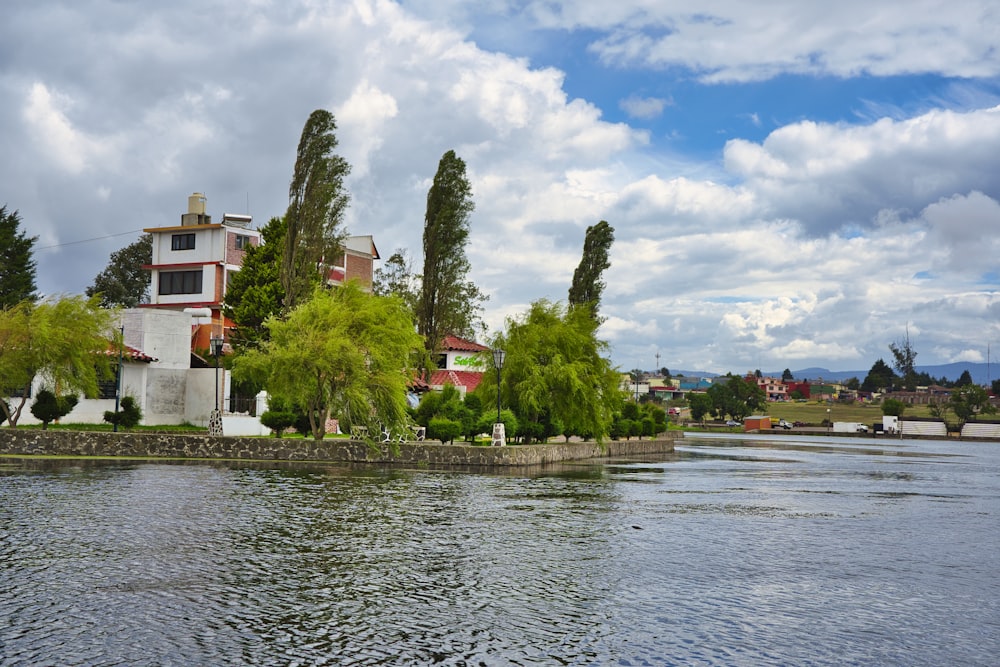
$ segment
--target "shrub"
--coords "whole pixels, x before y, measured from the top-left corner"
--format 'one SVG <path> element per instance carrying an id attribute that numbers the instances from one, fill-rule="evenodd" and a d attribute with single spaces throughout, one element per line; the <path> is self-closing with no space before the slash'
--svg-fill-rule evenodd
<path id="1" fill-rule="evenodd" d="M 46 389 L 42 389 L 38 393 L 35 401 L 30 409 L 32 414 L 42 422 L 42 427 L 45 431 L 49 423 L 57 420 L 66 415 L 76 406 L 78 399 L 76 395 L 69 395 L 58 397 L 52 392 Z"/>
<path id="2" fill-rule="evenodd" d="M 142 419 L 142 413 L 132 396 L 126 396 L 121 399 L 120 410 L 116 413 L 113 411 L 105 411 L 104 416 L 104 420 L 110 424 L 119 426 L 127 429 L 136 427 Z"/>
<path id="3" fill-rule="evenodd" d="M 298 417 L 296 414 L 290 411 L 272 410 L 268 410 L 260 416 L 261 423 L 273 431 L 275 437 L 281 438 L 284 431 L 297 423 Z"/>
<path id="4" fill-rule="evenodd" d="M 457 436 L 461 435 L 462 430 L 462 426 L 461 422 L 441 417 L 435 417 L 430 420 L 427 427 L 427 437 L 438 440 L 444 443 L 451 443 Z"/>

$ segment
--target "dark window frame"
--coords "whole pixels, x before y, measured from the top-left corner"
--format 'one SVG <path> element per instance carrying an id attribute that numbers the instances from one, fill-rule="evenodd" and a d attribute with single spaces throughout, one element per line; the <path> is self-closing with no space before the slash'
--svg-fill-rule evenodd
<path id="1" fill-rule="evenodd" d="M 199 269 L 191 271 L 163 271 L 159 273 L 158 295 L 164 295 L 187 294 L 200 294 L 203 290 L 203 271 Z"/>
<path id="2" fill-rule="evenodd" d="M 192 233 L 183 233 L 179 234 L 173 234 L 171 238 L 171 251 L 176 251 L 191 250 L 195 249 L 196 241 L 196 234 Z"/>

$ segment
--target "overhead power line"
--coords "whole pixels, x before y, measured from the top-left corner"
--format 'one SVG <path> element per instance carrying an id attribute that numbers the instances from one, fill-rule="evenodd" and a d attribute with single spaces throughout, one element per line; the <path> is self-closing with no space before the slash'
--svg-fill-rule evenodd
<path id="1" fill-rule="evenodd" d="M 97 241 L 116 237 L 126 235 L 134 234 L 143 231 L 142 229 L 138 229 L 125 232 L 86 239 L 51 245 L 33 249 L 38 251 L 51 249 Z"/>

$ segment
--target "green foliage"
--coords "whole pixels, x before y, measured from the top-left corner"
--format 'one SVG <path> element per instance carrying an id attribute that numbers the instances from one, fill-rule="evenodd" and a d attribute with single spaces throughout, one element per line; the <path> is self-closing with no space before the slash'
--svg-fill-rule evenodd
<path id="1" fill-rule="evenodd" d="M 312 112 L 303 129 L 298 146 L 293 176 L 289 189 L 289 205 L 285 215 L 286 231 L 280 273 L 284 296 L 284 307 L 290 310 L 309 297 L 317 285 L 323 282 L 329 261 L 342 252 L 344 236 L 341 225 L 349 203 L 349 197 L 343 181 L 350 172 L 350 167 L 344 158 L 333 153 L 337 146 L 335 117 L 328 111 L 320 109 Z"/>
<path id="2" fill-rule="evenodd" d="M 438 440 L 444 443 L 449 444 L 458 436 L 462 433 L 462 426 L 461 422 L 443 417 L 434 417 L 428 422 L 427 429 L 427 436 L 432 439 Z"/>
<path id="3" fill-rule="evenodd" d="M 690 409 L 692 419 L 699 422 L 703 422 L 705 417 L 712 411 L 713 405 L 711 397 L 703 393 L 688 393 L 688 402 Z"/>
<path id="4" fill-rule="evenodd" d="M 132 396 L 124 396 L 121 400 L 120 408 L 119 412 L 109 411 L 105 411 L 104 416 L 104 420 L 109 423 L 127 429 L 135 428 L 140 422 L 142 418 L 142 412 L 135 400 Z"/>
<path id="5" fill-rule="evenodd" d="M 99 296 L 101 307 L 109 308 L 117 306 L 131 308 L 149 301 L 151 272 L 141 267 L 152 263 L 152 235 L 147 233 L 141 235 L 138 240 L 123 248 L 111 253 L 107 267 L 95 277 L 93 284 L 86 289 L 87 296 Z"/>
<path id="6" fill-rule="evenodd" d="M 845 383 L 845 387 L 850 390 L 858 390 L 860 387 L 860 381 L 857 377 L 853 377 L 848 379 Z"/>
<path id="7" fill-rule="evenodd" d="M 861 389 L 865 391 L 872 392 L 883 391 L 897 384 L 897 378 L 891 368 L 880 358 L 874 363 L 865 379 L 861 385 Z"/>
<path id="8" fill-rule="evenodd" d="M 981 386 L 973 384 L 967 384 L 953 390 L 945 407 L 950 410 L 956 415 L 961 425 L 981 414 L 992 414 L 997 411 L 990 402 L 987 391 Z"/>
<path id="9" fill-rule="evenodd" d="M 300 416 L 294 412 L 288 411 L 267 410 L 261 414 L 260 419 L 261 423 L 272 431 L 276 438 L 281 438 L 284 431 L 296 424 Z"/>
<path id="10" fill-rule="evenodd" d="M 1 206 L 0 211 L 0 309 L 10 308 L 21 302 L 28 301 L 32 302 L 36 300 L 36 264 L 32 255 L 34 245 L 37 241 L 37 237 L 27 237 L 23 230 L 19 230 L 21 220 L 18 211 L 8 212 L 6 206 Z"/>
<path id="11" fill-rule="evenodd" d="M 68 414 L 78 404 L 78 397 L 72 394 L 61 396 L 57 396 L 51 391 L 47 389 L 40 389 L 30 410 L 33 415 L 42 422 L 43 430 L 47 429 L 49 423 L 57 420 Z"/>
<path id="12" fill-rule="evenodd" d="M 610 267 L 609 252 L 614 239 L 614 228 L 607 222 L 602 220 L 597 225 L 589 226 L 586 231 L 582 256 L 579 264 L 575 270 L 568 296 L 569 307 L 586 307 L 594 319 L 599 319 L 599 307 L 602 294 L 606 285 L 602 278 L 604 271 Z"/>
<path id="13" fill-rule="evenodd" d="M 236 324 L 230 336 L 231 345 L 239 352 L 258 345 L 268 335 L 264 324 L 267 318 L 281 314 L 284 303 L 284 289 L 281 282 L 280 268 L 284 245 L 286 225 L 283 218 L 273 217 L 261 230 L 261 245 L 247 248 L 244 255 L 241 271 L 230 273 L 225 297 L 224 314 Z"/>
<path id="14" fill-rule="evenodd" d="M 508 441 L 521 435 L 521 430 L 522 426 L 514 412 L 508 409 L 503 409 L 500 416 L 505 428 L 505 435 Z M 486 409 L 480 416 L 476 428 L 476 433 L 483 433 L 492 434 L 494 424 L 497 416 L 495 410 Z"/>
<path id="15" fill-rule="evenodd" d="M 887 398 L 882 401 L 882 411 L 883 415 L 901 417 L 905 411 L 906 405 L 904 402 L 897 399 Z"/>
<path id="16" fill-rule="evenodd" d="M 423 268 L 417 302 L 416 315 L 418 331 L 423 335 L 429 352 L 436 353 L 444 337 L 450 334 L 472 338 L 483 328 L 480 317 L 483 303 L 487 298 L 467 277 L 471 267 L 465 249 L 469 234 L 469 221 L 474 205 L 464 162 L 452 149 L 442 156 L 427 198 L 423 235 Z"/>
<path id="17" fill-rule="evenodd" d="M 712 402 L 712 411 L 720 418 L 728 416 L 736 420 L 742 421 L 745 417 L 762 408 L 766 402 L 766 396 L 764 392 L 756 383 L 752 383 L 739 376 L 728 375 L 723 383 L 720 378 L 712 384 L 706 393 Z"/>
<path id="18" fill-rule="evenodd" d="M 383 296 L 399 296 L 412 311 L 416 312 L 417 307 L 419 278 L 413 274 L 411 261 L 406 250 L 401 248 L 396 250 L 383 264 L 379 269 L 375 269 L 373 289 L 374 293 Z"/>
<path id="19" fill-rule="evenodd" d="M 238 378 L 258 382 L 274 397 L 300 407 L 308 417 L 311 435 L 318 440 L 324 436 L 326 420 L 333 416 L 350 425 L 366 425 L 373 434 L 383 425 L 395 433 L 408 427 L 406 390 L 413 375 L 412 360 L 414 351 L 424 343 L 414 329 L 411 315 L 399 298 L 369 295 L 353 280 L 343 286 L 333 290 L 318 289 L 311 299 L 292 310 L 284 321 L 271 317 L 265 324 L 271 337 L 233 361 L 233 373 Z"/>
<path id="20" fill-rule="evenodd" d="M 788 367 L 783 372 L 781 378 L 783 382 L 788 382 L 794 380 L 794 376 Z"/>
<path id="21" fill-rule="evenodd" d="M 974 384 L 970 372 L 966 368 L 955 383 L 954 387 L 963 387 Z"/>
<path id="22" fill-rule="evenodd" d="M 118 333 L 112 326 L 113 312 L 99 308 L 98 297 L 62 296 L 47 299 L 35 305 L 26 301 L 0 311 L 0 380 L 7 390 L 16 390 L 22 397 L 18 402 L 0 402 L 0 410 L 10 426 L 15 426 L 26 402 L 32 380 L 39 375 L 47 386 L 59 387 L 62 392 L 79 393 L 89 397 L 97 394 L 99 377 L 111 377 L 110 359 L 106 353 L 109 345 L 108 332 Z"/>
<path id="23" fill-rule="evenodd" d="M 443 418 L 460 423 L 460 434 L 465 436 L 470 442 L 477 433 L 478 419 L 481 409 L 479 400 L 468 396 L 463 400 L 457 388 L 450 384 L 446 384 L 441 392 L 429 392 L 423 396 L 420 403 L 414 412 L 414 418 L 419 424 L 428 425 L 434 418 Z"/>
<path id="24" fill-rule="evenodd" d="M 894 343 L 890 343 L 889 348 L 894 358 L 894 367 L 901 377 L 903 385 L 907 391 L 914 391 L 919 381 L 915 369 L 915 360 L 917 356 L 917 352 L 911 346 L 907 332 L 906 338 L 902 341 Z"/>
<path id="25" fill-rule="evenodd" d="M 511 407 L 521 423 L 544 423 L 546 418 L 559 426 L 556 433 L 591 434 L 599 441 L 608 434 L 613 413 L 620 409 L 623 394 L 620 388 L 620 376 L 605 356 L 607 344 L 596 337 L 598 324 L 585 309 L 566 309 L 560 305 L 542 300 L 532 304 L 528 313 L 517 319 L 508 319 L 505 333 L 497 337 L 493 346 L 506 349 L 507 354 L 502 376 L 501 396 L 503 404 Z M 479 389 L 484 404 L 496 404 L 496 375 L 487 372 Z"/>

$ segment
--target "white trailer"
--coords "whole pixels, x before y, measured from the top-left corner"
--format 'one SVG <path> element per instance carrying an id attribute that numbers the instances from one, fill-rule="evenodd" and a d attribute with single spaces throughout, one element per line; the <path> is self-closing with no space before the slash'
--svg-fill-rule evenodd
<path id="1" fill-rule="evenodd" d="M 838 433 L 849 433 L 868 432 L 868 427 L 864 424 L 856 422 L 834 422 L 832 426 L 832 431 Z"/>

